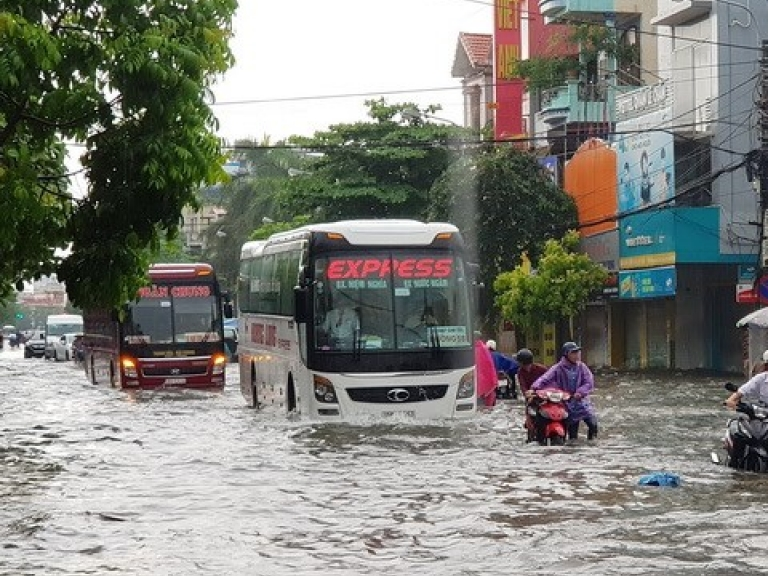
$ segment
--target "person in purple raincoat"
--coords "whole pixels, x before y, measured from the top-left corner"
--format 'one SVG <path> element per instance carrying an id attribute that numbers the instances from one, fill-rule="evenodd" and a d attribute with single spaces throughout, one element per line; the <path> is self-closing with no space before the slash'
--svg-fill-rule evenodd
<path id="1" fill-rule="evenodd" d="M 584 421 L 588 429 L 588 439 L 593 439 L 597 437 L 598 429 L 597 415 L 589 397 L 594 388 L 594 376 L 588 366 L 581 361 L 581 347 L 574 342 L 567 342 L 562 346 L 561 359 L 533 383 L 532 390 L 537 390 L 549 388 L 558 388 L 571 393 L 571 398 L 568 402 L 568 436 L 572 441 L 578 437 L 579 422 Z"/>

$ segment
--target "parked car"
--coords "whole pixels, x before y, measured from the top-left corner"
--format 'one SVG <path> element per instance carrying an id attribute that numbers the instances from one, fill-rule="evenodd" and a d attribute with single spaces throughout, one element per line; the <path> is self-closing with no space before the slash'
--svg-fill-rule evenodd
<path id="1" fill-rule="evenodd" d="M 34 330 L 27 339 L 24 346 L 24 358 L 41 357 L 45 355 L 46 340 L 45 331 L 43 330 Z"/>

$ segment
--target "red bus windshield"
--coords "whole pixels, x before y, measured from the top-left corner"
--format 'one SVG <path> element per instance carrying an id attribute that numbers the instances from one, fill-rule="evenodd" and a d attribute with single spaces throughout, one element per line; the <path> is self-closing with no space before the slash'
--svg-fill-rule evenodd
<path id="1" fill-rule="evenodd" d="M 220 309 L 218 298 L 211 284 L 200 283 L 180 284 L 163 284 L 157 283 L 140 290 L 138 301 L 130 305 L 126 319 L 123 325 L 123 337 L 127 344 L 147 345 L 158 344 L 182 344 L 220 341 L 222 337 Z"/>

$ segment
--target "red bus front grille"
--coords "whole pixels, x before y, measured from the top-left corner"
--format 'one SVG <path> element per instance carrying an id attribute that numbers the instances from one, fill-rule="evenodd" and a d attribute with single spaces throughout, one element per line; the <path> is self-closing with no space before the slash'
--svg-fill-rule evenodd
<path id="1" fill-rule="evenodd" d="M 204 375 L 208 373 L 208 366 L 206 365 L 197 366 L 193 365 L 175 366 L 164 366 L 160 365 L 154 366 L 148 366 L 142 367 L 142 374 L 146 377 L 178 377 Z"/>

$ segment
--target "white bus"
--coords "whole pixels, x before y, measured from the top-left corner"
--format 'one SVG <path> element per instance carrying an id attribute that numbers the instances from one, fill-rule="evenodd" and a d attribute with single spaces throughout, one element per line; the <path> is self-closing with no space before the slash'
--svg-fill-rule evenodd
<path id="1" fill-rule="evenodd" d="M 274 235 L 266 241 L 250 241 L 242 246 L 238 287 L 240 388 L 250 406 L 261 409 L 271 408 L 320 420 L 346 420 L 362 417 L 401 417 L 421 419 L 468 418 L 476 414 L 471 286 L 461 235 L 453 224 L 425 223 L 409 220 L 355 220 L 332 223 L 314 224 Z"/>

